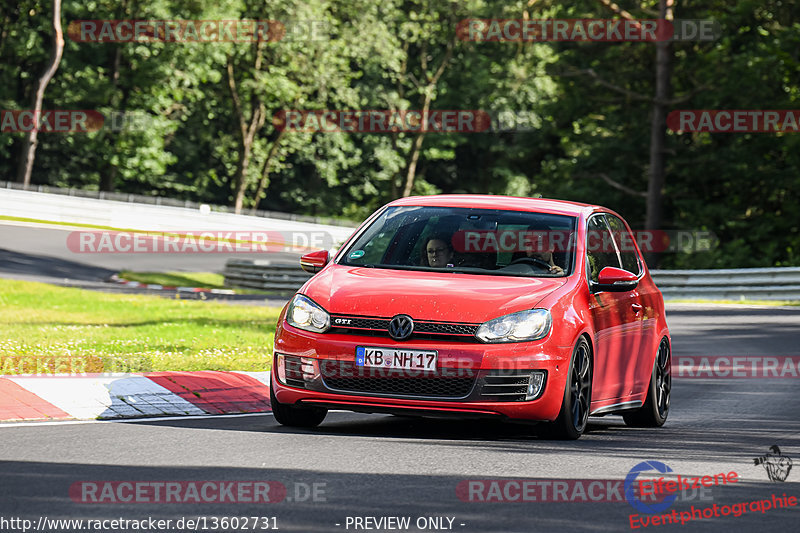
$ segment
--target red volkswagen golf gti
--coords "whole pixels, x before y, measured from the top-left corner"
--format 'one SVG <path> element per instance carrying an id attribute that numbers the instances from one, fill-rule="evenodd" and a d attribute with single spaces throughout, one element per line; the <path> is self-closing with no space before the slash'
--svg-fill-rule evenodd
<path id="1" fill-rule="evenodd" d="M 671 351 L 662 295 L 653 283 L 631 230 L 618 214 L 602 207 L 555 200 L 475 195 L 443 195 L 399 199 L 381 208 L 361 225 L 331 260 L 325 250 L 304 255 L 300 266 L 317 274 L 304 285 L 281 312 L 275 337 L 271 395 L 274 417 L 283 425 L 312 427 L 321 423 L 330 409 L 423 416 L 489 417 L 545 423 L 546 434 L 568 439 L 580 438 L 590 415 L 621 414 L 629 426 L 662 426 L 668 416 L 671 382 Z"/>

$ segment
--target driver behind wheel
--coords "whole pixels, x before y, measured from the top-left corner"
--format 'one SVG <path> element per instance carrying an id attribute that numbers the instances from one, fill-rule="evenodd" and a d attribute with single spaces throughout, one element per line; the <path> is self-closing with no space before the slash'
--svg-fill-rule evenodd
<path id="1" fill-rule="evenodd" d="M 563 268 L 555 264 L 553 258 L 553 254 L 554 250 L 552 248 L 546 252 L 530 252 L 530 257 L 537 259 L 546 263 L 550 265 L 549 272 L 555 274 L 563 274 L 564 272 Z"/>
<path id="2" fill-rule="evenodd" d="M 556 265 L 553 258 L 554 252 L 554 247 L 551 243 L 547 251 L 541 250 L 536 250 L 532 248 L 528 248 L 523 252 L 518 252 L 514 254 L 511 264 L 523 262 L 527 259 L 531 259 L 535 260 L 544 264 L 549 265 L 549 273 L 559 275 L 564 273 L 564 269 L 560 266 Z"/>

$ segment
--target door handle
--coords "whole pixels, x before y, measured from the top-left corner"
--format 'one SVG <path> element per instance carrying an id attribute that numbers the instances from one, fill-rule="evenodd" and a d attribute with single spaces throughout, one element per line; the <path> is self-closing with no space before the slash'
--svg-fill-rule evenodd
<path id="1" fill-rule="evenodd" d="M 632 308 L 635 314 L 639 314 L 642 310 L 643 309 L 642 305 L 634 303 L 633 305 L 632 303 Z"/>

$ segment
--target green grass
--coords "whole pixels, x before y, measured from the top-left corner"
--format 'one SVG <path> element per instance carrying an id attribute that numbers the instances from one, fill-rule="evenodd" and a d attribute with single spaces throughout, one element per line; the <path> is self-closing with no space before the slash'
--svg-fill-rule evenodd
<path id="1" fill-rule="evenodd" d="M 30 282 L 0 279 L 0 374 L 16 374 L 38 364 L 61 364 L 62 372 L 77 368 L 87 372 L 169 370 L 235 370 L 268 371 L 279 309 L 271 307 L 243 306 L 193 300 L 167 299 L 156 296 L 108 294 Z"/>
<path id="2" fill-rule="evenodd" d="M 215 289 L 225 289 L 224 280 L 224 276 L 220 274 L 205 272 L 135 272 L 124 270 L 119 273 L 120 278 L 147 284 L 156 284 L 166 286 L 170 286 L 193 287 Z"/>
<path id="3" fill-rule="evenodd" d="M 712 304 L 730 304 L 751 305 L 774 306 L 800 306 L 800 302 L 796 301 L 768 300 L 717 300 L 695 299 L 672 299 L 664 301 L 667 303 L 689 303 Z"/>
<path id="4" fill-rule="evenodd" d="M 264 291 L 250 288 L 228 287 L 224 286 L 224 276 L 220 274 L 205 272 L 136 272 L 124 270 L 118 274 L 120 278 L 147 284 L 155 284 L 164 286 L 189 287 L 232 290 L 237 294 L 246 294 L 259 295 L 278 294 L 278 291 Z"/>

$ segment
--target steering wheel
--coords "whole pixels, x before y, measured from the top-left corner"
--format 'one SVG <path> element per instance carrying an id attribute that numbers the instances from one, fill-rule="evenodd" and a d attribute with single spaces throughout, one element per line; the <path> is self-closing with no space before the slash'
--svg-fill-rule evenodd
<path id="1" fill-rule="evenodd" d="M 536 266 L 544 269 L 550 272 L 551 265 L 545 261 L 531 257 L 521 257 L 511 262 L 511 264 L 517 264 L 524 263 L 531 264 L 531 266 Z"/>

